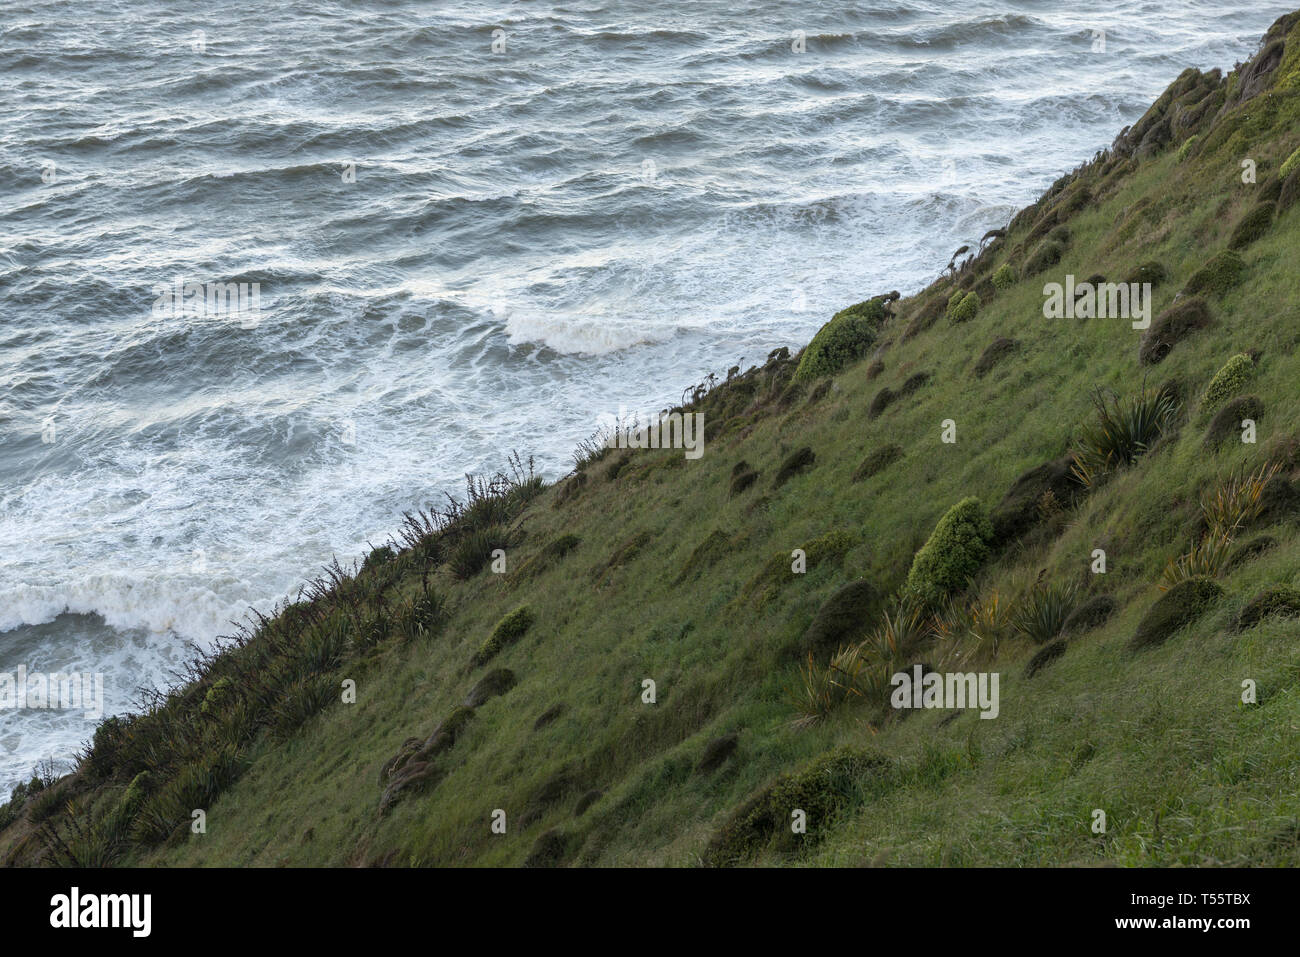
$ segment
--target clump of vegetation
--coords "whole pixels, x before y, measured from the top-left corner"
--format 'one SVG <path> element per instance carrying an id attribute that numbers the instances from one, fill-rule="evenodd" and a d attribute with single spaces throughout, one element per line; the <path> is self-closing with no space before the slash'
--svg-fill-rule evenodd
<path id="1" fill-rule="evenodd" d="M 879 605 L 881 597 L 877 589 L 867 581 L 859 579 L 843 585 L 826 600 L 818 611 L 803 637 L 802 651 L 819 660 L 825 659 L 838 648 L 858 638 L 866 631 L 873 612 Z"/>
<path id="2" fill-rule="evenodd" d="M 838 312 L 823 326 L 804 350 L 793 379 L 799 382 L 837 373 L 848 365 L 864 357 L 870 352 L 886 314 L 885 304 L 888 297 L 879 296 L 854 305 Z"/>
<path id="3" fill-rule="evenodd" d="M 1061 633 L 1067 635 L 1077 635 L 1097 628 L 1112 616 L 1117 607 L 1117 602 L 1111 595 L 1096 595 L 1080 604 L 1069 614 L 1062 626 Z"/>
<path id="4" fill-rule="evenodd" d="M 1064 249 L 1063 244 L 1051 240 L 1047 240 L 1040 244 L 1030 256 L 1025 265 L 1025 271 L 1027 275 L 1035 275 L 1059 263 L 1063 257 Z"/>
<path id="5" fill-rule="evenodd" d="M 1129 644 L 1130 650 L 1139 650 L 1160 645 L 1182 628 L 1196 620 L 1224 596 L 1223 588 L 1216 582 L 1206 578 L 1189 578 L 1168 589 L 1154 604 L 1142 618 Z"/>
<path id="6" fill-rule="evenodd" d="M 976 316 L 981 306 L 980 296 L 973 291 L 963 295 L 955 305 L 950 301 L 947 313 L 948 318 L 957 323 L 968 321 Z M 955 298 L 960 294 L 953 294 Z"/>
<path id="7" fill-rule="evenodd" d="M 983 351 L 975 363 L 973 371 L 977 378 L 981 378 L 988 374 L 997 364 L 1020 348 L 1020 341 L 1005 337 L 998 337 Z"/>
<path id="8" fill-rule="evenodd" d="M 1139 361 L 1145 365 L 1154 365 L 1163 361 L 1177 344 L 1194 332 L 1208 327 L 1212 320 L 1210 312 L 1204 300 L 1198 297 L 1179 301 L 1159 314 L 1143 334 L 1139 349 Z"/>
<path id="9" fill-rule="evenodd" d="M 759 609 L 776 594 L 780 587 L 797 577 L 792 568 L 794 560 L 791 552 L 783 551 L 772 555 L 763 566 L 741 589 L 740 598 L 745 599 L 756 598 L 755 604 Z M 833 529 L 820 536 L 801 544 L 798 549 L 803 555 L 808 572 L 840 561 L 847 552 L 858 542 L 858 538 L 851 532 L 841 529 Z"/>
<path id="10" fill-rule="evenodd" d="M 732 549 L 732 539 L 719 529 L 715 529 L 694 549 L 675 578 L 675 584 L 680 584 L 695 577 L 701 572 L 726 556 Z"/>
<path id="11" fill-rule="evenodd" d="M 735 753 L 740 736 L 735 732 L 730 733 L 711 739 L 706 745 L 699 761 L 696 766 L 697 772 L 706 773 L 714 771 Z"/>
<path id="12" fill-rule="evenodd" d="M 886 444 L 875 449 L 865 457 L 855 470 L 851 477 L 851 481 L 858 482 L 873 477 L 903 457 L 904 453 L 902 447 L 895 444 Z"/>
<path id="13" fill-rule="evenodd" d="M 390 563 L 396 556 L 396 551 L 389 545 L 385 544 L 373 548 L 366 556 L 362 565 L 362 572 Z"/>
<path id="14" fill-rule="evenodd" d="M 1246 272 L 1245 262 L 1239 254 L 1232 250 L 1224 250 L 1213 257 L 1190 277 L 1183 290 L 1184 295 L 1190 296 L 1205 293 L 1220 296 L 1238 285 L 1244 280 Z"/>
<path id="15" fill-rule="evenodd" d="M 1264 414 L 1263 402 L 1259 397 L 1247 395 L 1232 399 L 1214 416 L 1206 430 L 1205 446 L 1215 451 L 1231 438 L 1238 438 L 1245 427 L 1243 424 L 1248 420 L 1257 422 Z"/>
<path id="16" fill-rule="evenodd" d="M 887 387 L 883 387 L 875 395 L 869 405 L 867 411 L 867 419 L 873 419 L 878 418 L 895 400 L 899 395 Z"/>
<path id="17" fill-rule="evenodd" d="M 504 694 L 513 688 L 517 682 L 514 672 L 508 669 L 498 668 L 487 673 L 473 686 L 464 699 L 464 707 L 472 709 L 479 708 L 490 699 Z"/>
<path id="18" fill-rule="evenodd" d="M 1075 441 L 1072 471 L 1077 480 L 1086 488 L 1093 488 L 1115 470 L 1130 465 L 1147 452 L 1174 424 L 1178 410 L 1177 402 L 1168 390 L 1146 390 L 1128 398 L 1124 398 L 1098 391 L 1092 396 L 1097 418 L 1081 429 Z"/>
<path id="19" fill-rule="evenodd" d="M 740 863 L 769 848 L 787 853 L 805 842 L 810 844 L 827 831 L 830 820 L 837 813 L 863 803 L 892 766 L 888 758 L 871 752 L 840 748 L 823 756 L 798 771 L 784 775 L 749 799 L 731 815 L 711 841 L 704 854 L 704 863 L 709 866 L 728 866 Z M 795 808 L 806 813 L 807 833 L 792 834 L 790 816 Z"/>
<path id="20" fill-rule="evenodd" d="M 1014 268 L 1007 262 L 994 272 L 991 280 L 993 284 L 999 291 L 1003 291 L 1015 285 L 1017 281 L 1017 277 Z"/>
<path id="21" fill-rule="evenodd" d="M 789 479 L 811 467 L 815 461 L 815 455 L 810 447 L 805 446 L 798 449 L 785 458 L 778 469 L 773 481 L 773 487 L 778 488 L 785 484 Z"/>
<path id="22" fill-rule="evenodd" d="M 1300 617 L 1300 589 L 1286 585 L 1277 585 L 1265 589 L 1254 596 L 1239 612 L 1234 623 L 1236 630 L 1243 631 L 1252 628 L 1268 617 Z"/>
<path id="23" fill-rule="evenodd" d="M 734 497 L 744 492 L 753 486 L 760 474 L 745 462 L 740 462 L 733 471 L 729 486 L 729 497 Z"/>
<path id="24" fill-rule="evenodd" d="M 1149 283 L 1154 289 L 1169 278 L 1168 272 L 1161 263 L 1154 261 L 1146 261 L 1134 268 L 1123 280 L 1127 285 Z"/>
<path id="25" fill-rule="evenodd" d="M 994 539 L 999 547 L 1004 547 L 1025 535 L 1045 518 L 1041 505 L 1047 495 L 1062 508 L 1072 505 L 1081 485 L 1072 470 L 1072 458 L 1066 457 L 1045 463 L 1021 474 L 991 513 L 990 519 L 994 532 Z"/>
<path id="26" fill-rule="evenodd" d="M 636 557 L 653 538 L 652 533 L 648 530 L 642 530 L 635 533 L 620 544 L 605 563 L 594 570 L 593 574 L 599 583 L 606 581 L 614 570 L 623 566 Z"/>
<path id="27" fill-rule="evenodd" d="M 1232 356 L 1212 379 L 1204 394 L 1204 403 L 1206 407 L 1212 407 L 1240 391 L 1251 378 L 1255 370 L 1254 362 L 1249 355 L 1241 353 Z"/>
<path id="28" fill-rule="evenodd" d="M 1229 250 L 1240 250 L 1254 242 L 1267 232 L 1273 221 L 1275 205 L 1275 201 L 1259 202 L 1244 215 L 1234 228 L 1228 243 Z"/>
<path id="29" fill-rule="evenodd" d="M 505 648 L 519 640 L 535 622 L 535 615 L 528 606 L 521 606 L 500 620 L 472 660 L 475 666 L 481 666 Z"/>
<path id="30" fill-rule="evenodd" d="M 483 528 L 469 530 L 460 537 L 449 555 L 448 564 L 453 575 L 458 579 L 467 580 L 475 575 L 488 565 L 495 550 L 507 548 L 511 542 L 511 535 L 504 526 L 493 524 Z"/>
<path id="31" fill-rule="evenodd" d="M 976 497 L 968 497 L 951 507 L 938 523 L 926 543 L 916 554 L 907 578 L 906 593 L 924 607 L 937 607 L 948 597 L 966 588 L 969 581 L 980 569 L 989 555 L 994 533 L 985 508 Z"/>
<path id="32" fill-rule="evenodd" d="M 1300 170 L 1300 149 L 1297 149 L 1284 161 L 1279 170 L 1279 177 L 1284 180 L 1298 170 Z"/>
<path id="33" fill-rule="evenodd" d="M 1060 658 L 1065 653 L 1067 645 L 1064 639 L 1058 639 L 1049 642 L 1041 648 L 1031 657 L 1026 666 L 1024 674 L 1026 678 L 1032 678 L 1053 662 Z"/>
<path id="34" fill-rule="evenodd" d="M 532 578 L 557 564 L 581 544 L 581 540 L 576 534 L 566 533 L 547 543 L 542 549 L 519 566 L 516 573 L 520 579 Z"/>
<path id="35" fill-rule="evenodd" d="M 1062 633 L 1065 623 L 1075 606 L 1077 590 L 1074 586 L 1039 581 L 1017 602 L 1016 611 L 1012 619 L 1015 630 L 1037 644 L 1042 644 L 1055 638 Z"/>

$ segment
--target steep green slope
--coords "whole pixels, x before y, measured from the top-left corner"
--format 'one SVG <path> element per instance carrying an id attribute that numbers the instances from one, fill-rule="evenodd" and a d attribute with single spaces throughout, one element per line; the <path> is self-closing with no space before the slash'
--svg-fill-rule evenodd
<path id="1" fill-rule="evenodd" d="M 0 853 L 8 863 L 531 865 L 1300 863 L 1300 534 L 1300 275 L 1300 12 L 1277 21 L 1254 58 L 1226 77 L 1188 70 L 1111 149 L 1062 179 L 963 266 L 912 297 L 878 296 L 841 312 L 800 357 L 778 350 L 765 365 L 696 391 L 685 411 L 703 413 L 707 440 L 698 460 L 677 449 L 587 450 L 573 475 L 546 487 L 523 468 L 472 490 L 463 509 L 410 520 L 395 555 L 380 549 L 356 576 L 334 573 L 274 620 L 260 622 L 228 653 L 194 662 L 193 681 L 132 719 L 105 724 L 78 772 L 0 809 Z M 1000 674 L 999 712 L 891 709 L 888 677 L 913 667 Z M 1045 319 L 1044 286 L 1067 278 L 1154 283 L 1150 329 L 1123 318 Z M 806 812 L 807 832 L 791 832 L 792 811 Z M 193 810 L 203 809 L 207 833 L 192 834 Z"/>

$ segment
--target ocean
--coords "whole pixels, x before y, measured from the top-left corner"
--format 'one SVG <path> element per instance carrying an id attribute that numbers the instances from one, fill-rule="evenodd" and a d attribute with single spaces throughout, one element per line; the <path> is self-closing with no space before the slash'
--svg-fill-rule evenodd
<path id="1" fill-rule="evenodd" d="M 5 675 L 67 673 L 102 676 L 105 714 L 130 709 L 141 686 L 167 685 L 191 642 L 206 648 L 252 608 L 268 610 L 335 556 L 346 565 L 395 531 L 403 512 L 459 492 L 466 474 L 497 470 L 516 449 L 552 480 L 571 468 L 573 447 L 621 407 L 652 410 L 679 402 L 684 387 L 807 341 L 834 310 L 882 291 L 913 291 L 939 274 L 957 247 L 974 242 L 1114 138 L 1187 66 L 1231 68 L 1289 3 L 1118 2 L 1092 14 L 1066 2 L 808 2 L 332 3 L 123 0 L 7 2 L 0 21 L 0 795 L 44 760 L 66 769 L 95 727 L 87 708 L 5 707 Z"/>

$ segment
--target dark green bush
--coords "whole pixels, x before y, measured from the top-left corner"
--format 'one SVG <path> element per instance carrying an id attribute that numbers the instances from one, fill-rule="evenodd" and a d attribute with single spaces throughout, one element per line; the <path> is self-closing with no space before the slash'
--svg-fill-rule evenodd
<path id="1" fill-rule="evenodd" d="M 499 696 L 512 689 L 517 682 L 515 674 L 508 669 L 494 669 L 486 674 L 469 691 L 464 701 L 465 708 L 478 708 L 491 698 Z"/>
<path id="2" fill-rule="evenodd" d="M 966 588 L 969 581 L 980 569 L 989 555 L 994 532 L 985 508 L 977 498 L 969 497 L 956 504 L 940 519 L 928 540 L 915 556 L 907 579 L 906 592 L 924 607 L 936 607 L 948 597 Z"/>
<path id="3" fill-rule="evenodd" d="M 1182 628 L 1196 620 L 1224 595 L 1223 588 L 1216 582 L 1207 578 L 1189 578 L 1175 584 L 1158 599 L 1143 617 L 1129 644 L 1130 650 L 1139 650 L 1160 645 Z"/>
<path id="4" fill-rule="evenodd" d="M 1145 365 L 1155 365 L 1164 360 L 1175 345 L 1194 332 L 1208 327 L 1213 320 L 1205 300 L 1198 297 L 1181 300 L 1159 314 L 1144 333 L 1139 346 L 1139 361 Z"/>
<path id="5" fill-rule="evenodd" d="M 998 337 L 981 353 L 974 366 L 974 372 L 977 378 L 981 378 L 988 374 L 999 362 L 1016 351 L 1020 346 L 1019 341 L 1004 337 Z"/>
<path id="6" fill-rule="evenodd" d="M 500 525 L 489 525 L 482 528 L 475 528 L 463 534 L 452 550 L 448 562 L 452 574 L 462 580 L 471 578 L 490 563 L 493 550 L 506 548 L 509 544 L 510 536 L 506 528 Z"/>
<path id="7" fill-rule="evenodd" d="M 870 403 L 867 410 L 867 418 L 871 420 L 877 418 L 898 398 L 898 394 L 889 388 L 885 387 L 877 392 Z"/>
<path id="8" fill-rule="evenodd" d="M 1075 587 L 1046 582 L 1035 585 L 1017 604 L 1012 623 L 1016 631 L 1038 644 L 1046 643 L 1061 634 L 1063 627 L 1074 607 L 1076 591 Z"/>
<path id="9" fill-rule="evenodd" d="M 1234 228 L 1228 243 L 1229 250 L 1239 250 L 1246 247 L 1264 235 L 1272 224 L 1275 206 L 1273 201 L 1259 203 L 1246 213 Z"/>
<path id="10" fill-rule="evenodd" d="M 1300 617 L 1300 589 L 1285 585 L 1277 585 L 1265 589 L 1254 596 L 1238 613 L 1235 623 L 1236 630 L 1248 630 L 1266 618 L 1271 616 L 1286 617 Z"/>
<path id="11" fill-rule="evenodd" d="M 1117 608 L 1117 603 L 1111 595 L 1095 595 L 1076 607 L 1065 620 L 1061 630 L 1063 635 L 1077 635 L 1098 627 L 1109 619 Z"/>
<path id="12" fill-rule="evenodd" d="M 894 444 L 887 444 L 877 448 L 867 455 L 855 470 L 850 481 L 857 482 L 873 477 L 903 457 L 904 451 L 901 446 Z"/>
<path id="13" fill-rule="evenodd" d="M 1163 265 L 1155 261 L 1147 261 L 1134 268 L 1123 280 L 1127 285 L 1150 283 L 1154 289 L 1168 279 L 1168 272 Z"/>
<path id="14" fill-rule="evenodd" d="M 1239 254 L 1232 250 L 1224 250 L 1213 257 L 1190 277 L 1183 290 L 1184 295 L 1190 296 L 1205 293 L 1216 295 L 1222 295 L 1244 281 L 1246 270 L 1245 262 Z"/>
<path id="15" fill-rule="evenodd" d="M 527 606 L 521 606 L 500 620 L 473 659 L 473 665 L 481 666 L 505 648 L 519 640 L 535 622 L 535 616 Z"/>
<path id="16" fill-rule="evenodd" d="M 1003 291 L 1015 285 L 1017 281 L 1017 277 L 1015 271 L 1008 262 L 995 271 L 992 277 L 992 283 L 999 291 Z"/>
<path id="17" fill-rule="evenodd" d="M 854 580 L 840 587 L 820 607 L 802 639 L 801 655 L 811 654 L 817 660 L 826 660 L 841 647 L 849 644 L 860 637 L 874 621 L 882 597 L 874 586 L 864 580 Z"/>
<path id="18" fill-rule="evenodd" d="M 1231 439 L 1236 440 L 1240 438 L 1243 421 L 1249 419 L 1258 422 L 1264 412 L 1263 401 L 1256 396 L 1243 396 L 1229 401 L 1214 417 L 1207 429 L 1205 439 L 1205 447 L 1216 450 Z"/>
<path id="19" fill-rule="evenodd" d="M 1026 678 L 1032 678 L 1050 664 L 1062 656 L 1066 650 L 1066 642 L 1062 639 L 1057 639 L 1049 642 L 1037 651 L 1027 663 L 1024 674 Z"/>
<path id="20" fill-rule="evenodd" d="M 1035 275 L 1059 263 L 1064 253 L 1064 248 L 1060 243 L 1048 240 L 1039 245 L 1026 261 L 1025 268 L 1026 275 Z"/>
<path id="21" fill-rule="evenodd" d="M 1042 520 L 1044 497 L 1050 495 L 1062 508 L 1071 506 L 1082 488 L 1072 472 L 1072 458 L 1065 457 L 1038 466 L 1020 475 L 992 512 L 990 518 L 996 544 L 1001 549 L 1025 535 Z"/>
<path id="22" fill-rule="evenodd" d="M 795 381 L 804 381 L 823 376 L 835 374 L 848 365 L 866 356 L 874 344 L 881 324 L 886 317 L 885 303 L 887 297 L 879 296 L 854 305 L 838 312 L 823 326 L 804 350 L 794 376 Z"/>
<path id="23" fill-rule="evenodd" d="M 781 464 L 774 478 L 773 487 L 779 488 L 795 475 L 805 470 L 813 465 L 815 461 L 815 455 L 810 447 L 805 446 L 791 453 Z"/>
<path id="24" fill-rule="evenodd" d="M 1243 353 L 1232 356 L 1213 378 L 1205 392 L 1204 401 L 1205 407 L 1211 407 L 1239 392 L 1254 374 L 1254 363 L 1249 355 Z"/>

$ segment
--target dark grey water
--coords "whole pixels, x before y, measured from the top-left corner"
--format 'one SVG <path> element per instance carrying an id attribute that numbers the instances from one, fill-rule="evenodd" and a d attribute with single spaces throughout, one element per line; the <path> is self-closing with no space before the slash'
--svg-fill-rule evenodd
<path id="1" fill-rule="evenodd" d="M 372 3 L 75 2 L 7 3 L 0 17 L 0 669 L 104 672 L 110 712 L 126 706 L 134 686 L 164 679 L 183 639 L 210 640 L 251 604 L 267 607 L 336 553 L 347 561 L 392 530 L 401 512 L 457 488 L 464 473 L 499 467 L 511 448 L 534 453 L 550 478 L 566 468 L 570 449 L 618 406 L 658 409 L 706 374 L 806 340 L 834 309 L 879 290 L 915 288 L 1058 175 L 1110 142 L 1184 66 L 1231 66 L 1291 3 L 1118 2 L 1093 15 L 1061 2 L 772 2 Z M 9 786 L 46 755 L 65 761 L 93 727 L 77 711 L 0 711 L 0 786 Z M 261 310 L 232 315 L 188 302 L 178 311 L 153 307 L 174 283 L 257 283 Z"/>

